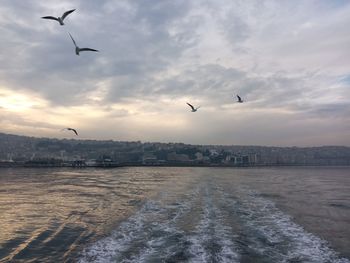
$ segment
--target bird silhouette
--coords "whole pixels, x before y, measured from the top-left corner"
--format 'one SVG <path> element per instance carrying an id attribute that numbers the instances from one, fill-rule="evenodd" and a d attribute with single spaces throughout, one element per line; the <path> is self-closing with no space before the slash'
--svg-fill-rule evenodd
<path id="1" fill-rule="evenodd" d="M 191 108 L 191 112 L 196 112 L 200 107 L 200 106 L 196 108 L 192 105 L 190 103 L 186 102 L 188 106 L 189 105 Z"/>
<path id="2" fill-rule="evenodd" d="M 76 129 L 70 128 L 68 127 L 61 130 L 61 131 L 65 130 L 72 131 L 78 136 L 78 131 L 77 133 Z"/>
<path id="3" fill-rule="evenodd" d="M 243 103 L 243 101 L 239 95 L 237 95 L 238 102 L 237 100 L 238 103 Z"/>
<path id="4" fill-rule="evenodd" d="M 61 16 L 63 17 L 59 17 L 47 16 L 42 17 L 42 19 L 48 19 L 58 21 L 61 26 L 65 25 L 64 24 L 63 20 L 70 14 L 76 10 L 77 9 L 73 9 L 68 11 L 67 11 Z"/>
<path id="5" fill-rule="evenodd" d="M 76 55 L 80 55 L 78 54 L 82 51 L 91 51 L 98 52 L 98 50 L 90 48 L 79 48 L 76 43 L 71 34 L 69 33 L 68 33 L 70 36 L 75 46 L 75 51 Z"/>

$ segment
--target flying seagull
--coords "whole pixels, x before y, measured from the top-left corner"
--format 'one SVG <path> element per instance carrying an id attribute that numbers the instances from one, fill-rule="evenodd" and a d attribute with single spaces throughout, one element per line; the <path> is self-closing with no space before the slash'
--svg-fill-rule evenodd
<path id="1" fill-rule="evenodd" d="M 92 51 L 97 52 L 99 51 L 94 49 L 88 48 L 79 48 L 76 43 L 74 39 L 73 38 L 69 32 L 69 34 L 75 46 L 75 51 L 76 55 L 80 55 L 78 54 L 82 51 Z"/>
<path id="2" fill-rule="evenodd" d="M 239 103 L 243 103 L 243 101 L 239 95 L 237 95 L 238 101 L 237 102 Z"/>
<path id="3" fill-rule="evenodd" d="M 190 103 L 186 102 L 188 106 L 189 105 L 190 106 L 192 110 L 190 111 L 195 112 L 200 108 L 200 106 L 196 108 L 192 105 Z"/>
<path id="4" fill-rule="evenodd" d="M 78 132 L 74 129 L 72 128 L 67 127 L 69 128 L 65 128 L 60 131 L 66 130 L 71 131 L 73 131 L 78 137 Z"/>
<path id="5" fill-rule="evenodd" d="M 56 17 L 58 18 L 51 16 L 45 16 L 41 18 L 43 19 L 49 19 L 58 21 L 61 26 L 63 26 L 64 25 L 63 20 L 70 14 L 76 10 L 77 9 L 73 9 L 68 11 L 67 11 L 61 16 L 63 17 Z"/>

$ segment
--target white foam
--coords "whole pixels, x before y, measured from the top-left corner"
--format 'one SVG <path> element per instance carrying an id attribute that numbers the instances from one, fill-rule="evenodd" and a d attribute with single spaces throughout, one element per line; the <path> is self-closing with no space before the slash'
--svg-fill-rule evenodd
<path id="1" fill-rule="evenodd" d="M 287 215 L 278 209 L 273 202 L 262 197 L 258 194 L 252 191 L 243 190 L 238 198 L 238 202 L 233 203 L 234 209 L 238 211 L 236 214 L 240 217 L 246 228 L 255 232 L 256 237 L 252 237 L 255 246 L 254 248 L 262 254 L 270 254 L 280 262 L 289 262 L 295 260 L 303 262 L 311 262 L 320 263 L 324 262 L 347 263 L 350 261 L 344 258 L 340 258 L 334 250 L 330 249 L 327 242 L 312 234 L 307 232 L 299 225 L 293 222 L 290 216 Z M 260 242 L 261 238 L 265 238 L 267 243 Z"/>
<path id="2" fill-rule="evenodd" d="M 121 224 L 109 237 L 104 238 L 85 249 L 79 261 L 80 263 L 91 262 L 103 263 L 108 262 L 163 262 L 174 257 L 179 257 L 183 256 L 185 261 L 192 262 L 239 262 L 241 249 L 237 235 L 229 224 L 232 216 L 247 240 L 243 245 L 249 247 L 248 251 L 253 251 L 257 254 L 272 262 L 288 262 L 292 261 L 318 263 L 326 262 L 349 263 L 349 260 L 339 257 L 337 253 L 328 246 L 327 242 L 306 231 L 300 226 L 292 221 L 290 217 L 278 209 L 273 202 L 248 189 L 237 190 L 234 200 L 220 187 L 211 188 L 204 183 L 189 194 L 180 197 L 169 196 L 169 192 L 160 196 L 159 201 L 149 201 L 134 215 Z M 192 216 L 192 210 L 199 200 L 202 205 L 200 217 L 192 220 L 199 220 L 193 231 L 180 229 L 179 221 L 186 215 Z"/>
<path id="3" fill-rule="evenodd" d="M 149 201 L 133 216 L 124 222 L 113 232 L 111 236 L 102 239 L 84 250 L 79 261 L 80 263 L 91 262 L 103 263 L 104 262 L 146 262 L 153 254 L 162 249 L 167 240 L 175 235 L 181 235 L 183 231 L 177 230 L 176 223 L 179 217 L 191 208 L 191 200 L 168 204 L 164 204 L 160 201 Z M 177 247 L 175 246 L 167 248 L 167 253 L 171 255 Z M 164 250 L 157 254 L 164 254 Z"/>
<path id="4" fill-rule="evenodd" d="M 213 260 L 219 262 L 239 262 L 239 255 L 233 250 L 235 246 L 231 239 L 232 233 L 232 229 L 223 223 L 221 211 L 215 206 L 207 188 L 205 190 L 204 204 L 202 217 L 194 233 L 187 238 L 191 243 L 190 252 L 192 255 L 191 262 L 212 262 Z M 213 254 L 208 250 L 208 246 L 217 245 L 220 249 Z"/>

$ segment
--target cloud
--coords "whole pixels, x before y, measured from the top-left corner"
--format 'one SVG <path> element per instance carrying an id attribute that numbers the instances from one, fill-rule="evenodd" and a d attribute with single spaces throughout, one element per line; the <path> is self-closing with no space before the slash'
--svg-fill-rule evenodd
<path id="1" fill-rule="evenodd" d="M 350 4 L 342 1 L 299 1 L 253 0 L 247 1 L 213 0 L 194 2 L 182 0 L 120 1 L 67 0 L 54 3 L 39 1 L 4 0 L 0 8 L 0 32 L 2 36 L 0 60 L 0 86 L 8 93 L 0 95 L 2 102 L 3 131 L 13 131 L 11 124 L 28 133 L 30 126 L 41 126 L 46 128 L 35 134 L 55 136 L 55 125 L 65 125 L 80 126 L 89 138 L 122 138 L 126 140 L 185 141 L 191 143 L 236 143 L 273 144 L 274 139 L 280 144 L 327 143 L 348 144 L 349 126 L 340 124 L 349 122 L 349 60 L 350 29 L 346 26 L 350 21 Z M 46 15 L 60 15 L 65 11 L 74 8 L 78 9 L 68 17 L 65 26 L 60 26 L 54 21 L 44 21 L 40 17 Z M 76 56 L 68 32 L 73 35 L 79 46 L 97 48 L 99 53 L 86 53 Z M 185 101 L 203 106 L 198 113 L 189 115 Z M 247 102 L 241 105 L 235 103 L 237 93 Z M 99 122 L 108 123 L 108 131 L 99 129 Z M 27 102 L 36 97 L 36 104 L 26 108 Z M 23 95 L 27 99 L 14 101 L 17 95 Z M 45 127 L 41 116 L 45 116 L 49 124 Z M 242 134 L 242 141 L 230 134 Z M 314 133 L 309 130 L 316 126 L 320 129 Z M 263 123 L 264 116 L 269 119 Z"/>

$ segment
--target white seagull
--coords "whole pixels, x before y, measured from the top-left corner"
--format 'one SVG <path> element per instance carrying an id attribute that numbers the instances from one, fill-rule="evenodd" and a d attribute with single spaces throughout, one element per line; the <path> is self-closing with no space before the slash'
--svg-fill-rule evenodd
<path id="1" fill-rule="evenodd" d="M 237 95 L 238 101 L 237 102 L 239 103 L 243 103 L 243 101 L 239 95 Z"/>
<path id="2" fill-rule="evenodd" d="M 71 131 L 73 131 L 78 137 L 78 132 L 74 129 L 72 128 L 67 127 L 69 128 L 65 128 L 60 131 L 66 130 Z"/>
<path id="3" fill-rule="evenodd" d="M 75 51 L 76 55 L 80 55 L 78 54 L 82 51 L 92 51 L 97 52 L 99 51 L 91 48 L 79 48 L 76 43 L 74 39 L 73 38 L 69 32 L 69 34 L 75 46 Z"/>
<path id="4" fill-rule="evenodd" d="M 196 108 L 192 105 L 190 103 L 186 102 L 188 106 L 189 105 L 191 108 L 191 112 L 196 112 L 200 107 L 200 106 Z"/>
<path id="5" fill-rule="evenodd" d="M 63 26 L 64 25 L 63 20 L 70 14 L 76 10 L 77 9 L 73 9 L 73 10 L 66 11 L 62 16 L 63 17 L 59 17 L 47 16 L 42 17 L 42 19 L 49 19 L 58 21 L 61 26 Z"/>

